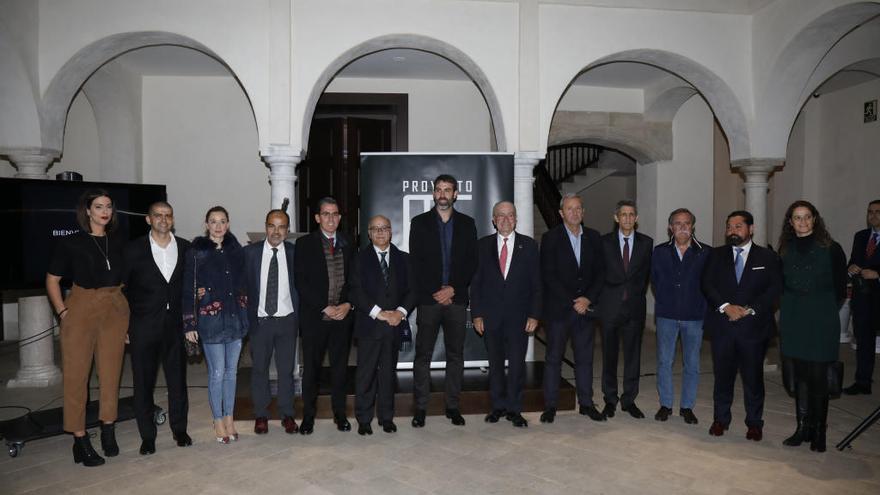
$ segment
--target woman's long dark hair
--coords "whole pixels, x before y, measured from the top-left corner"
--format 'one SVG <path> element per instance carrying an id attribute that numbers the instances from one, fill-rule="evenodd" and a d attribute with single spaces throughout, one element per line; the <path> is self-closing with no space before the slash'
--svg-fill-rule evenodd
<path id="1" fill-rule="evenodd" d="M 103 189 L 90 189 L 81 195 L 77 203 L 76 212 L 77 221 L 84 232 L 91 233 L 91 227 L 88 212 L 94 200 L 101 197 L 108 197 L 113 205 L 113 200 L 109 193 Z M 111 218 L 105 228 L 105 233 L 110 233 L 114 231 L 118 223 L 115 205 L 112 210 Z"/>
<path id="2" fill-rule="evenodd" d="M 825 226 L 824 221 L 818 211 L 812 203 L 804 200 L 799 200 L 792 203 L 786 211 L 778 244 L 778 255 L 784 256 L 790 242 L 797 236 L 791 223 L 791 220 L 794 210 L 800 207 L 807 208 L 811 213 L 813 217 L 813 235 L 817 244 L 822 247 L 829 247 L 833 241 Z"/>

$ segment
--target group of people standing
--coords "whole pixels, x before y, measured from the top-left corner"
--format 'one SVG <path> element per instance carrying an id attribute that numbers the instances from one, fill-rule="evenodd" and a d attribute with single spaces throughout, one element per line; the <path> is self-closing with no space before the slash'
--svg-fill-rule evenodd
<path id="1" fill-rule="evenodd" d="M 639 392 L 640 356 L 646 317 L 646 294 L 652 281 L 656 295 L 658 421 L 669 420 L 674 400 L 672 366 L 679 337 L 682 343 L 683 378 L 679 414 L 687 424 L 699 423 L 694 413 L 704 327 L 711 339 L 714 374 L 714 418 L 708 433 L 720 437 L 729 427 L 736 374 L 742 378 L 749 440 L 762 440 L 764 391 L 763 362 L 781 296 L 780 333 L 782 354 L 795 365 L 797 429 L 785 445 L 810 442 L 812 450 L 824 451 L 828 404 L 827 367 L 837 359 L 838 312 L 848 278 L 858 287 L 852 303 L 860 354 L 856 382 L 846 393 L 870 393 L 873 364 L 872 341 L 879 320 L 880 200 L 869 204 L 867 231 L 857 232 L 848 268 L 841 247 L 831 239 L 817 210 L 803 200 L 788 207 L 777 254 L 752 242 L 753 218 L 747 211 L 735 211 L 726 218 L 726 246 L 712 248 L 695 238 L 695 215 L 684 207 L 669 214 L 669 241 L 654 246 L 652 238 L 637 232 L 638 212 L 634 201 L 619 201 L 614 212 L 615 230 L 605 236 L 583 225 L 584 207 L 578 195 L 565 195 L 559 204 L 562 224 L 543 235 L 541 245 L 516 230 L 517 208 L 509 201 L 498 202 L 491 211 L 496 233 L 478 240 L 474 219 L 454 208 L 459 182 L 447 174 L 434 179 L 434 208 L 412 219 L 407 254 L 392 244 L 391 220 L 381 214 L 368 219 L 369 244 L 358 251 L 351 238 L 339 230 L 341 214 L 334 198 L 319 200 L 315 231 L 288 243 L 290 220 L 285 210 L 270 210 L 265 219 L 266 240 L 243 247 L 229 230 L 229 213 L 219 205 L 205 214 L 205 235 L 190 242 L 173 235 L 174 211 L 168 202 L 154 202 L 146 216 L 151 232 L 129 243 L 114 235 L 117 214 L 106 190 L 89 191 L 82 197 L 76 213 L 82 230 L 61 240 L 46 274 L 49 299 L 60 319 L 64 376 L 64 430 L 74 434 L 73 459 L 90 467 L 106 462 L 93 448 L 85 431 L 85 410 L 92 359 L 96 361 L 100 384 L 101 449 L 106 457 L 119 454 L 114 428 L 124 345 L 131 344 L 135 412 L 144 456 L 156 452 L 153 394 L 160 362 L 168 386 L 170 426 L 177 446 L 189 446 L 185 340 L 203 348 L 208 370 L 208 392 L 216 441 L 225 444 L 239 440 L 233 419 L 238 361 L 247 334 L 253 359 L 251 386 L 256 434 L 268 433 L 271 397 L 268 366 L 274 353 L 278 377 L 277 405 L 285 433 L 312 434 L 324 355 L 329 357 L 332 412 L 337 430 L 352 430 L 346 415 L 346 376 L 353 335 L 357 342 L 355 414 L 360 435 L 371 435 L 374 416 L 385 432 L 396 432 L 394 398 L 398 355 L 402 343 L 415 339 L 413 428 L 425 426 L 431 390 L 431 359 L 442 327 L 445 351 L 445 415 L 455 425 L 466 424 L 460 409 L 468 307 L 475 331 L 484 337 L 488 352 L 491 406 L 484 420 L 494 424 L 503 418 L 520 428 L 529 424 L 522 415 L 527 341 L 543 320 L 546 339 L 543 424 L 555 421 L 563 356 L 571 339 L 579 412 L 598 422 L 614 417 L 617 407 L 636 419 L 645 417 L 635 402 Z M 303 343 L 303 418 L 299 426 L 294 419 L 294 365 L 298 335 Z M 593 353 L 597 328 L 601 336 L 603 408 L 593 401 Z M 623 348 L 623 386 L 618 388 L 618 355 Z M 60 288 L 62 276 L 74 284 L 65 299 Z M 407 321 L 412 310 L 417 310 L 415 338 Z"/>

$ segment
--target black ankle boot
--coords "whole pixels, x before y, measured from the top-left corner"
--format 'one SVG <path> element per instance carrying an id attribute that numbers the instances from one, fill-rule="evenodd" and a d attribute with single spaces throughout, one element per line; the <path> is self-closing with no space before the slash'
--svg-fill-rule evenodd
<path id="1" fill-rule="evenodd" d="M 105 456 L 112 457 L 119 455 L 119 448 L 115 436 L 115 423 L 107 424 L 101 423 L 101 446 Z"/>
<path id="2" fill-rule="evenodd" d="M 74 437 L 73 451 L 73 455 L 75 463 L 81 463 L 85 466 L 91 467 L 103 465 L 105 461 L 92 447 L 88 434 L 82 437 Z"/>

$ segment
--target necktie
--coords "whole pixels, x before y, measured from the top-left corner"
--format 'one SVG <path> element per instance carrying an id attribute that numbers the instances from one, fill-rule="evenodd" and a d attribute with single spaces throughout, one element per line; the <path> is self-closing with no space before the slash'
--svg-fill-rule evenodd
<path id="1" fill-rule="evenodd" d="M 389 283 L 389 277 L 390 275 L 389 266 L 386 259 L 387 252 L 380 252 L 381 259 L 380 262 L 380 266 L 385 286 L 387 287 Z"/>
<path id="2" fill-rule="evenodd" d="M 502 277 L 506 279 L 506 266 L 508 255 L 507 238 L 503 238 L 503 244 L 500 252 L 499 263 L 501 273 Z"/>
<path id="3" fill-rule="evenodd" d="M 335 253 L 335 241 L 334 243 L 335 238 L 333 237 L 328 238 L 329 244 L 329 248 L 330 254 L 332 257 Z"/>
<path id="4" fill-rule="evenodd" d="M 265 310 L 268 316 L 274 316 L 277 311 L 278 299 L 278 288 L 279 284 L 278 275 L 279 270 L 278 267 L 277 253 L 278 249 L 276 246 L 272 248 L 273 253 L 268 272 L 266 293 Z"/>
<path id="5" fill-rule="evenodd" d="M 880 234 L 876 233 L 872 233 L 870 240 L 867 245 L 866 252 L 866 258 L 871 258 L 876 251 L 878 243 L 878 237 Z"/>
<path id="6" fill-rule="evenodd" d="M 739 283 L 741 279 L 743 273 L 744 267 L 744 260 L 742 256 L 743 248 L 735 247 L 736 256 L 735 259 L 735 272 L 737 283 Z"/>
<path id="7" fill-rule="evenodd" d="M 623 256 L 622 254 L 623 260 L 623 267 L 625 272 L 628 271 L 630 260 L 630 251 L 629 238 L 624 236 Z"/>

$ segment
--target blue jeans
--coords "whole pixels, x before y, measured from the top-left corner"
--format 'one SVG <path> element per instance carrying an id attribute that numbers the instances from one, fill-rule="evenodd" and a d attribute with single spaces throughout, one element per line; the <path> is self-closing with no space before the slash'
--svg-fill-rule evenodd
<path id="1" fill-rule="evenodd" d="M 681 336 L 683 369 L 681 401 L 680 408 L 692 409 L 694 405 L 699 381 L 700 357 L 703 329 L 703 320 L 692 321 L 675 320 L 658 317 L 656 321 L 657 333 L 657 387 L 661 406 L 672 408 L 674 396 L 674 387 L 672 377 L 672 370 L 678 337 Z"/>
<path id="2" fill-rule="evenodd" d="M 216 420 L 226 416 L 232 416 L 235 399 L 237 368 L 242 345 L 241 338 L 227 343 L 213 344 L 203 344 L 204 353 L 208 369 L 208 386 L 209 402 L 213 417 Z"/>

